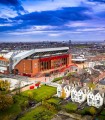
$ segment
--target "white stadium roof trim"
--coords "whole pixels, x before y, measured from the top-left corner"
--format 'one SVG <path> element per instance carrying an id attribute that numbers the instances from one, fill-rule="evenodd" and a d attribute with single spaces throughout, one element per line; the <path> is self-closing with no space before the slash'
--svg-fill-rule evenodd
<path id="1" fill-rule="evenodd" d="M 27 54 L 31 51 L 32 51 L 31 49 L 30 51 L 26 51 L 18 53 L 18 54 L 13 57 L 14 58 L 22 57 L 23 55 Z"/>
<path id="2" fill-rule="evenodd" d="M 3 56 L 6 57 L 4 58 L 10 59 L 10 58 L 13 54 L 13 52 L 9 52 Z"/>
<path id="3" fill-rule="evenodd" d="M 39 49 L 35 49 L 27 51 L 22 52 L 18 54 L 15 56 L 14 55 L 14 59 L 20 57 L 24 56 L 23 55 L 31 53 L 31 51 L 33 55 L 33 53 L 42 52 L 52 51 L 63 50 L 68 50 L 70 48 L 66 47 L 62 47 L 60 48 L 49 48 L 45 49 L 47 48 Z M 30 55 L 31 55 L 32 54 L 30 54 Z"/>

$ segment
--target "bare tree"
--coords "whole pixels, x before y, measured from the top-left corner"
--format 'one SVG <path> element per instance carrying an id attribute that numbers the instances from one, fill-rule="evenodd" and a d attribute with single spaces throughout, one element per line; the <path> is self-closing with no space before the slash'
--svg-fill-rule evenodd
<path id="1" fill-rule="evenodd" d="M 16 94 L 20 94 L 21 92 L 21 82 L 23 81 L 19 80 L 16 85 L 15 87 L 16 91 Z"/>

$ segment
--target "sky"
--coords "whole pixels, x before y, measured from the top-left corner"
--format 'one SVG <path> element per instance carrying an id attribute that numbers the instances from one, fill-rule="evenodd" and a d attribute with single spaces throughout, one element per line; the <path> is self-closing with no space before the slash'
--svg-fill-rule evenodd
<path id="1" fill-rule="evenodd" d="M 104 41 L 105 39 L 105 0 L 0 0 L 0 42 L 28 42 L 49 41 L 70 41 L 68 40 L 75 41 Z"/>

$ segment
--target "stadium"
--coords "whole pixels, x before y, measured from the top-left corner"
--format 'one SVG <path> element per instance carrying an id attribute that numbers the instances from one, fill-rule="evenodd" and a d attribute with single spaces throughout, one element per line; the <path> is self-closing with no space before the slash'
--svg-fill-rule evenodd
<path id="1" fill-rule="evenodd" d="M 61 71 L 66 68 L 71 64 L 71 54 L 69 54 L 68 50 L 70 49 L 67 47 L 63 47 L 59 48 L 47 48 L 39 49 L 35 49 L 24 51 L 20 51 L 10 52 L 8 53 L 4 56 L 0 58 L 0 72 L 5 73 L 10 73 L 17 74 L 30 77 L 38 76 L 40 74 L 55 73 L 53 72 Z"/>

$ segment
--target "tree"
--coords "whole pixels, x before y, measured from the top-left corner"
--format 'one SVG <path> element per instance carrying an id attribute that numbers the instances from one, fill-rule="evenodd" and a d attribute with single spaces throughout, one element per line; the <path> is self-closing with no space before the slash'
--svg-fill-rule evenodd
<path id="1" fill-rule="evenodd" d="M 96 85 L 91 82 L 88 84 L 89 89 L 95 89 Z"/>
<path id="2" fill-rule="evenodd" d="M 65 93 L 64 89 L 62 89 L 62 93 L 61 98 L 65 99 L 64 98 L 66 97 L 66 93 Z"/>
<path id="3" fill-rule="evenodd" d="M 96 109 L 93 107 L 92 106 L 89 110 L 90 114 L 92 115 L 96 114 Z"/>
<path id="4" fill-rule="evenodd" d="M 29 108 L 29 102 L 27 101 L 23 101 L 20 105 L 22 111 L 23 111 Z"/>
<path id="5" fill-rule="evenodd" d="M 52 113 L 50 111 L 46 110 L 42 111 L 39 111 L 37 114 L 36 112 L 34 116 L 35 120 L 50 120 L 51 118 Z"/>
<path id="6" fill-rule="evenodd" d="M 2 94 L 0 92 L 0 110 L 3 111 L 8 108 L 13 104 L 13 100 L 12 96 L 7 94 L 8 95 Z"/>
<path id="7" fill-rule="evenodd" d="M 6 79 L 4 83 L 5 85 L 5 90 L 8 91 L 10 90 L 10 81 L 9 83 Z"/>
<path id="8" fill-rule="evenodd" d="M 34 100 L 34 96 L 32 92 L 30 92 L 32 91 L 28 92 L 28 96 L 29 100 Z"/>
<path id="9" fill-rule="evenodd" d="M 47 109 L 51 111 L 55 111 L 56 110 L 55 106 L 49 103 L 45 100 L 43 102 L 42 100 L 42 105 L 46 107 Z"/>
<path id="10" fill-rule="evenodd" d="M 0 90 L 3 91 L 9 91 L 10 87 L 10 82 L 9 82 L 6 80 L 0 80 Z"/>
<path id="11" fill-rule="evenodd" d="M 22 93 L 21 92 L 21 80 L 19 80 L 16 85 L 15 87 L 17 95 L 18 94 Z"/>

